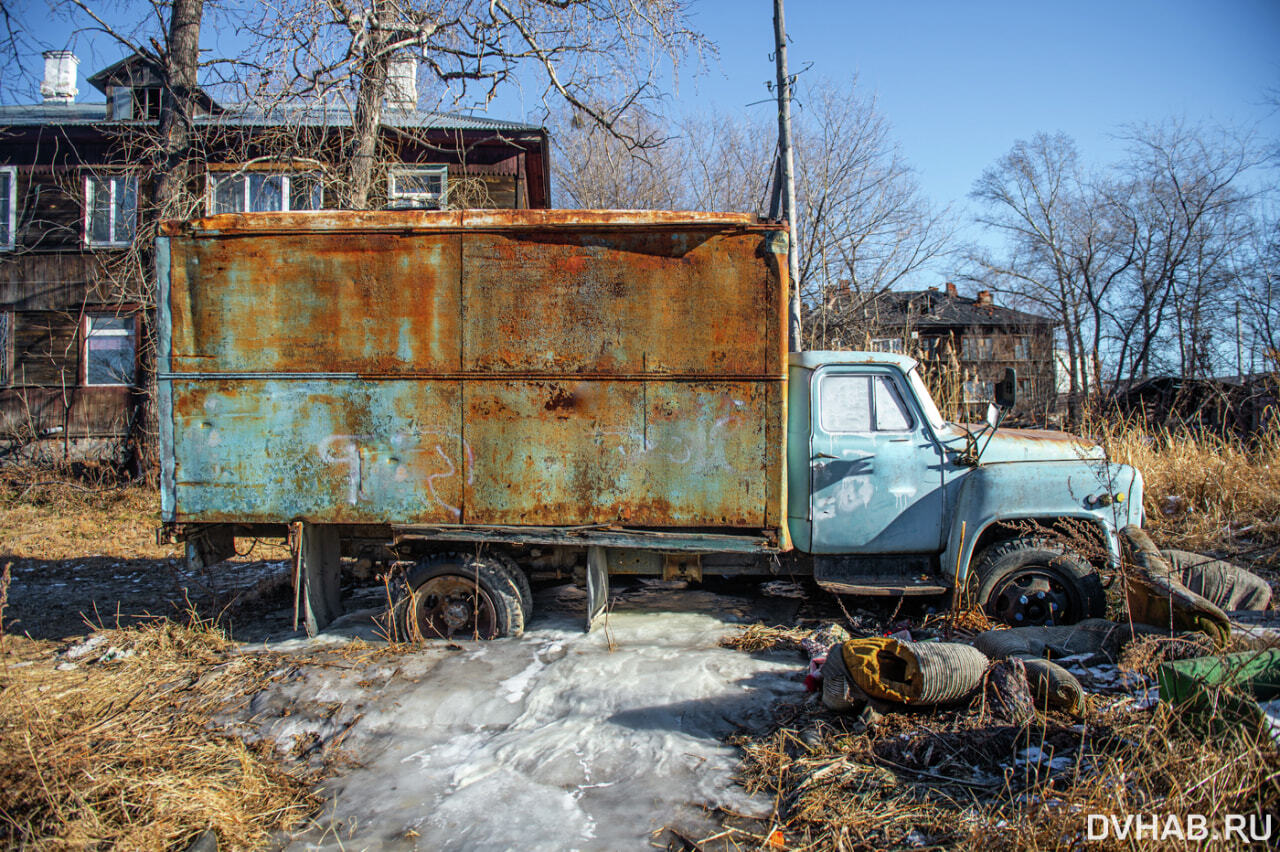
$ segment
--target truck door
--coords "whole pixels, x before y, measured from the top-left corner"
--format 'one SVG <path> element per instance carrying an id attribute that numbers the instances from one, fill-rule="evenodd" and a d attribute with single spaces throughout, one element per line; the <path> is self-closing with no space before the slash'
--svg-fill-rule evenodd
<path id="1" fill-rule="evenodd" d="M 892 369 L 856 366 L 834 366 L 815 371 L 812 388 L 810 457 L 812 538 L 811 552 L 818 554 L 843 554 L 935 553 L 941 550 L 944 518 L 943 455 L 902 377 Z"/>

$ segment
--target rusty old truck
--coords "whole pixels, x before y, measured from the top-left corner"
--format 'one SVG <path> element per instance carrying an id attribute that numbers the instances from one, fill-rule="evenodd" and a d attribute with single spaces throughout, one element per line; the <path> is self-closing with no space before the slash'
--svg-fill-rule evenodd
<path id="1" fill-rule="evenodd" d="M 158 403 L 162 460 L 162 535 L 186 543 L 188 559 L 208 566 L 232 554 L 236 538 L 295 535 L 299 591 L 311 630 L 321 628 L 341 611 L 341 557 L 380 554 L 405 576 L 404 620 L 428 636 L 518 636 L 531 612 L 529 573 L 554 570 L 577 576 L 587 589 L 587 625 L 605 607 L 609 575 L 640 574 L 695 580 L 714 574 L 810 575 L 818 586 L 845 595 L 972 594 L 992 615 L 1015 624 L 1067 623 L 1102 612 L 1102 572 L 1119 561 L 1118 528 L 1141 521 L 1142 479 L 1136 469 L 1109 462 L 1096 445 L 1056 432 L 960 426 L 941 417 L 913 360 L 900 355 L 841 351 L 787 352 L 787 227 L 743 214 L 520 210 L 333 212 L 227 215 L 165 225 L 158 247 Z"/>

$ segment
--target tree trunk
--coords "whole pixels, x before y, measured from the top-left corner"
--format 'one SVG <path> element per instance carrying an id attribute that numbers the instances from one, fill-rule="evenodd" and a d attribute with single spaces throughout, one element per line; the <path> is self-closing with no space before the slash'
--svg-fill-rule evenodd
<path id="1" fill-rule="evenodd" d="M 154 174 L 153 220 L 156 225 L 165 219 L 185 217 L 191 213 L 189 188 L 190 168 L 194 146 L 193 123 L 198 88 L 199 42 L 204 0 L 174 0 L 169 21 L 168 44 L 161 71 L 164 86 L 160 103 L 159 126 L 159 148 L 156 152 Z M 137 472 L 150 483 L 156 481 L 159 473 L 157 390 L 156 309 L 158 298 L 158 285 L 149 274 L 143 273 L 145 301 L 141 315 L 141 373 L 139 383 L 143 389 L 138 417 L 133 428 L 134 452 Z"/>
<path id="2" fill-rule="evenodd" d="M 347 146 L 346 185 L 347 207 L 351 209 L 367 209 L 373 180 L 373 169 L 388 75 L 389 57 L 385 49 L 390 42 L 390 34 L 380 27 L 376 15 L 370 25 L 365 57 L 360 70 L 360 77 L 351 135 Z"/>
<path id="3" fill-rule="evenodd" d="M 155 201 L 159 219 L 184 215 L 190 156 L 193 144 L 192 127 L 196 104 L 199 40 L 204 0 L 174 0 L 169 25 L 168 51 L 166 57 L 164 96 L 161 100 L 160 119 L 161 154 L 155 190 Z"/>

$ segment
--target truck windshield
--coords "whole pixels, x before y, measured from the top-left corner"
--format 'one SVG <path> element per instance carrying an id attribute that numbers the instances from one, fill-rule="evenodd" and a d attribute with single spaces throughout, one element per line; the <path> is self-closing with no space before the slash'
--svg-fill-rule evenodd
<path id="1" fill-rule="evenodd" d="M 945 423 L 918 371 L 918 367 L 913 366 L 908 374 L 909 380 L 913 390 L 916 395 L 925 418 L 935 430 L 941 429 Z"/>

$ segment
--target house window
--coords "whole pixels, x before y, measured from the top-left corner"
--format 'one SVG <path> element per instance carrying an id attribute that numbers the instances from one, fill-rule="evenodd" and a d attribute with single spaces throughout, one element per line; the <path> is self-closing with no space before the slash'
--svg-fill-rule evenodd
<path id="1" fill-rule="evenodd" d="M 136 232 L 137 198 L 137 178 L 132 176 L 117 176 L 97 177 L 91 176 L 86 178 L 86 242 L 89 246 L 106 247 L 123 247 L 131 244 Z"/>
<path id="2" fill-rule="evenodd" d="M 986 336 L 965 335 L 962 339 L 962 359 L 967 360 L 991 360 L 994 355 L 994 338 Z"/>
<path id="3" fill-rule="evenodd" d="M 15 245 L 16 219 L 16 169 L 12 167 L 0 168 L 0 250 L 12 250 Z"/>
<path id="4" fill-rule="evenodd" d="M 389 206 L 396 208 L 412 208 L 443 209 L 447 202 L 447 166 L 394 167 L 389 170 L 388 183 Z"/>
<path id="5" fill-rule="evenodd" d="M 88 315 L 86 322 L 84 357 L 84 384 L 92 386 L 133 385 L 136 371 L 136 322 L 133 316 L 119 316 L 112 314 Z"/>
<path id="6" fill-rule="evenodd" d="M 239 172 L 222 177 L 211 176 L 209 180 L 210 188 L 209 209 L 212 214 L 252 212 L 277 212 L 317 210 L 322 206 L 323 195 L 320 174 L 312 172 L 300 173 Z"/>
<path id="7" fill-rule="evenodd" d="M 1034 380 L 1030 378 L 1019 378 L 1017 383 L 1018 387 L 1018 397 L 1025 399 L 1029 399 L 1033 398 L 1035 389 Z"/>
<path id="8" fill-rule="evenodd" d="M 982 403 L 991 402 L 994 398 L 994 385 L 993 381 L 975 380 L 965 381 L 963 387 L 965 403 Z"/>
<path id="9" fill-rule="evenodd" d="M 904 341 L 900 338 L 876 338 L 871 340 L 871 351 L 875 352 L 903 354 L 905 350 Z"/>
<path id="10" fill-rule="evenodd" d="M 1028 336 L 1018 336 L 1013 339 L 1014 358 L 1017 360 L 1031 360 L 1031 338 Z"/>

